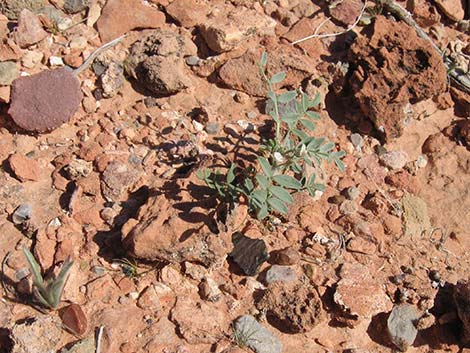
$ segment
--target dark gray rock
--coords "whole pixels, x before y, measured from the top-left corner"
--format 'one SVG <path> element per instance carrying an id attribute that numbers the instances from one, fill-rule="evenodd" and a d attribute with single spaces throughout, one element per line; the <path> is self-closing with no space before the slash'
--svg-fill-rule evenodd
<path id="1" fill-rule="evenodd" d="M 74 114 L 77 110 L 82 100 L 82 94 L 79 81 L 71 71 L 65 68 L 45 71 L 38 74 L 26 77 L 20 77 L 13 82 L 11 94 L 11 104 L 8 112 L 15 123 L 20 127 L 29 131 L 41 132 L 53 130 L 71 119 Z"/>
<path id="2" fill-rule="evenodd" d="M 282 345 L 279 339 L 267 329 L 258 323 L 254 317 L 249 315 L 244 315 L 237 319 L 234 324 L 234 333 L 235 339 L 239 345 L 245 345 L 257 353 L 282 353 Z"/>
<path id="3" fill-rule="evenodd" d="M 402 304 L 393 308 L 387 321 L 387 328 L 389 336 L 392 342 L 400 351 L 405 352 L 414 342 L 416 338 L 418 330 L 415 326 L 415 323 L 420 317 L 415 307 L 409 304 Z"/>
<path id="4" fill-rule="evenodd" d="M 241 233 L 238 232 L 233 234 L 232 240 L 234 247 L 229 256 L 240 268 L 247 276 L 254 276 L 258 271 L 261 264 L 267 260 L 268 256 L 267 248 L 265 242 L 259 239 L 254 239 L 247 237 Z"/>
<path id="5" fill-rule="evenodd" d="M 12 215 L 12 219 L 13 223 L 18 225 L 22 224 L 30 219 L 32 215 L 32 209 L 31 205 L 27 204 L 21 204 L 14 212 Z"/>

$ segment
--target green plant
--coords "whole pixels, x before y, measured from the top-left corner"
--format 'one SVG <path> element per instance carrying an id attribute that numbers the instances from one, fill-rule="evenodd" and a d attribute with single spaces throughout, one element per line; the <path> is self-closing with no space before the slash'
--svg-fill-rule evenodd
<path id="1" fill-rule="evenodd" d="M 218 171 L 212 173 L 206 169 L 199 171 L 198 176 L 211 188 L 217 192 L 222 201 L 232 204 L 238 200 L 241 195 L 245 195 L 250 209 L 261 221 L 274 211 L 285 215 L 288 211 L 288 205 L 293 202 L 292 193 L 306 190 L 313 196 L 317 190 L 324 191 L 324 185 L 317 183 L 315 173 L 308 171 L 316 167 L 320 168 L 323 160 L 335 163 L 340 170 L 344 171 L 344 165 L 340 159 L 345 155 L 344 151 L 334 151 L 335 146 L 334 142 L 326 142 L 324 138 L 317 138 L 309 135 L 315 128 L 315 121 L 320 118 L 319 114 L 311 110 L 320 104 L 320 97 L 319 93 L 312 101 L 304 92 L 293 90 L 278 94 L 274 91 L 274 85 L 278 84 L 286 78 L 286 72 L 280 72 L 268 78 L 266 70 L 267 62 L 267 55 L 264 51 L 259 64 L 260 73 L 268 86 L 267 99 L 267 111 L 274 122 L 274 138 L 262 141 L 257 159 L 259 169 L 249 168 L 237 174 L 237 167 L 236 163 L 231 164 L 225 176 Z"/>
<path id="2" fill-rule="evenodd" d="M 29 265 L 33 279 L 33 293 L 35 298 L 43 305 L 51 309 L 56 309 L 59 305 L 69 270 L 71 269 L 73 262 L 68 258 L 65 260 L 57 277 L 53 279 L 44 280 L 42 276 L 40 267 L 33 255 L 27 248 L 23 246 L 23 252 Z"/>

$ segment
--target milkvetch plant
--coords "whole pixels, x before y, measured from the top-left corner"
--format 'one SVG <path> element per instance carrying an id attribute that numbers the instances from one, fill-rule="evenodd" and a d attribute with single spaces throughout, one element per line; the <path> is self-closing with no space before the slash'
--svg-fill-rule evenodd
<path id="1" fill-rule="evenodd" d="M 293 202 L 292 194 L 299 191 L 308 191 L 313 197 L 317 190 L 322 191 L 326 189 L 324 185 L 316 182 L 316 176 L 309 167 L 320 167 L 323 160 L 334 163 L 343 172 L 345 168 L 340 158 L 345 155 L 344 151 L 335 151 L 335 143 L 326 141 L 323 137 L 318 138 L 310 135 L 315 129 L 315 122 L 320 118 L 319 114 L 311 110 L 319 105 L 321 99 L 318 93 L 312 100 L 303 92 L 292 90 L 279 94 L 275 92 L 274 86 L 282 82 L 286 76 L 286 72 L 280 72 L 269 78 L 266 71 L 267 55 L 265 51 L 258 65 L 261 75 L 268 86 L 267 99 L 267 112 L 274 121 L 274 137 L 263 141 L 257 157 L 258 168 L 251 168 L 237 173 L 236 161 L 229 167 L 225 176 L 218 171 L 212 173 L 206 169 L 198 172 L 198 176 L 212 189 L 216 191 L 222 201 L 233 205 L 242 195 L 246 196 L 250 210 L 255 213 L 258 219 L 262 220 L 272 213 L 277 212 L 287 215 L 288 205 Z"/>

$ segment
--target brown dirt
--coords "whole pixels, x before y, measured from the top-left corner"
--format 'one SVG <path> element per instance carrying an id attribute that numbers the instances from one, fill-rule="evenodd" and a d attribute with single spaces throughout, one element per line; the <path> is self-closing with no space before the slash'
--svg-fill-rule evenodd
<path id="1" fill-rule="evenodd" d="M 335 37 L 315 38 L 296 45 L 290 43 L 310 34 L 330 15 L 319 33 L 343 31 L 363 5 L 358 1 L 346 1 L 333 7 L 311 0 L 248 1 L 198 0 L 111 0 L 106 3 L 91 0 L 89 11 L 56 17 L 46 11 L 39 17 L 48 37 L 33 44 L 15 43 L 14 24 L 0 27 L 0 59 L 15 62 L 23 77 L 0 91 L 0 129 L 0 233 L 1 287 L 0 314 L 0 352 L 94 352 L 94 330 L 102 327 L 101 353 L 229 353 L 249 351 L 233 333 L 233 321 L 243 315 L 252 315 L 282 343 L 282 352 L 394 352 L 386 331 L 387 318 L 394 304 L 410 303 L 421 316 L 418 335 L 408 352 L 468 352 L 468 271 L 470 267 L 470 133 L 468 95 L 449 87 L 441 58 L 407 26 L 383 11 L 366 26 L 356 26 L 353 32 Z M 345 173 L 325 163 L 317 175 L 327 189 L 315 199 L 305 193 L 297 193 L 287 215 L 259 223 L 243 202 L 230 212 L 195 174 L 203 168 L 221 168 L 235 159 L 242 169 L 254 164 L 261 139 L 273 134 L 271 119 L 265 112 L 266 87 L 256 67 L 263 50 L 267 50 L 269 75 L 285 69 L 287 76 L 278 91 L 300 88 L 312 97 L 319 91 L 322 96 L 315 135 L 334 141 L 336 150 L 345 150 Z M 23 245 L 31 249 L 45 274 L 55 275 L 68 255 L 74 260 L 59 310 L 39 312 L 32 299 L 32 282 L 22 250 Z M 470 40 L 454 20 L 463 15 L 458 1 L 444 8 L 429 2 L 416 1 L 407 8 L 438 44 Z M 231 257 L 234 234 L 265 242 L 270 257 L 254 276 L 246 276 Z M 49 64 L 57 57 L 77 67 L 103 41 L 112 39 L 129 30 L 127 38 L 106 52 L 76 78 Z M 14 224 L 12 215 L 22 203 L 31 205 L 32 215 L 21 224 Z M 42 1 L 7 1 L 9 18 L 20 3 L 35 12 Z M 267 284 L 266 272 L 273 267 L 290 278 Z M 39 78 L 51 87 L 36 91 Z M 61 10 L 62 1 L 49 1 Z M 78 23 L 64 32 L 62 25 Z M 9 21 L 0 14 L 0 25 Z"/>

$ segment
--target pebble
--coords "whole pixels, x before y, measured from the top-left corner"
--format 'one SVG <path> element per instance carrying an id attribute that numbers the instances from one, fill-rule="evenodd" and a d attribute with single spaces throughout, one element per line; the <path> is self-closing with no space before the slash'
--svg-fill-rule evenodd
<path id="1" fill-rule="evenodd" d="M 62 57 L 55 56 L 51 56 L 49 59 L 49 61 L 50 65 L 54 67 L 55 66 L 63 66 L 65 65 L 63 61 Z"/>
<path id="2" fill-rule="evenodd" d="M 253 111 L 250 111 L 246 113 L 247 118 L 251 119 L 255 119 L 258 115 L 257 112 Z"/>
<path id="3" fill-rule="evenodd" d="M 381 154 L 379 158 L 383 165 L 391 169 L 396 170 L 401 169 L 405 166 L 408 161 L 408 157 L 409 158 L 407 153 L 403 151 L 390 151 L 382 154 Z"/>
<path id="4" fill-rule="evenodd" d="M 44 55 L 41 51 L 36 51 L 28 50 L 24 55 L 21 60 L 22 66 L 29 69 L 33 68 L 43 60 Z"/>
<path id="5" fill-rule="evenodd" d="M 266 273 L 266 275 L 265 280 L 268 285 L 274 282 L 278 281 L 287 283 L 296 281 L 297 277 L 296 273 L 292 268 L 287 266 L 274 265 L 269 268 L 269 269 Z"/>
<path id="6" fill-rule="evenodd" d="M 414 323 L 419 317 L 418 313 L 414 306 L 407 304 L 402 304 L 393 308 L 387 321 L 387 330 L 393 344 L 402 352 L 406 351 L 415 341 L 418 331 L 414 324 Z"/>
<path id="7" fill-rule="evenodd" d="M 260 239 L 252 239 L 239 232 L 238 232 L 233 235 L 232 240 L 234 247 L 232 251 L 229 255 L 232 260 L 238 265 L 245 275 L 250 276 L 256 275 L 260 267 L 268 258 L 268 254 L 266 245 L 264 241 Z"/>
<path id="8" fill-rule="evenodd" d="M 360 195 L 360 191 L 358 187 L 352 186 L 353 187 L 349 187 L 346 191 L 346 196 L 349 200 L 353 200 L 357 199 Z"/>
<path id="9" fill-rule="evenodd" d="M 353 133 L 350 137 L 351 142 L 354 146 L 356 149 L 360 149 L 362 147 L 363 143 L 363 138 L 360 134 L 356 133 Z"/>
<path id="10" fill-rule="evenodd" d="M 282 353 L 282 345 L 279 339 L 274 334 L 258 323 L 254 317 L 250 315 L 245 315 L 235 320 L 233 327 L 237 343 L 248 347 L 257 353 Z"/>
<path id="11" fill-rule="evenodd" d="M 291 247 L 289 247 L 273 252 L 270 256 L 270 261 L 275 264 L 280 265 L 288 266 L 289 265 L 296 265 L 300 260 L 300 256 L 299 252 Z"/>
<path id="12" fill-rule="evenodd" d="M 217 284 L 212 278 L 208 277 L 207 277 L 203 279 L 199 285 L 199 292 L 201 296 L 201 298 L 207 301 L 212 302 L 216 302 L 220 300 L 222 296 L 222 293 Z"/>
<path id="13" fill-rule="evenodd" d="M 70 41 L 69 45 L 70 49 L 84 50 L 87 46 L 88 43 L 86 38 L 82 36 L 77 36 L 79 37 L 75 37 Z"/>
<path id="14" fill-rule="evenodd" d="M 19 71 L 17 67 L 16 63 L 15 63 L 11 61 L 3 61 L 5 62 L 0 62 L 0 85 L 10 85 L 18 76 L 19 78 Z"/>
<path id="15" fill-rule="evenodd" d="M 17 225 L 22 224 L 30 219 L 31 219 L 32 213 L 32 209 L 31 205 L 27 204 L 21 204 L 14 212 L 12 215 L 12 219 L 13 223 Z"/>
<path id="16" fill-rule="evenodd" d="M 87 318 L 80 305 L 76 304 L 71 304 L 66 307 L 60 310 L 59 314 L 61 318 L 63 325 L 73 333 L 80 336 L 84 334 L 87 330 L 88 322 Z"/>
<path id="17" fill-rule="evenodd" d="M 185 61 L 188 66 L 197 66 L 201 63 L 201 59 L 199 57 L 195 56 L 189 56 L 187 57 L 186 57 Z"/>
<path id="18" fill-rule="evenodd" d="M 217 122 L 208 122 L 205 126 L 205 128 L 206 132 L 210 135 L 217 135 L 220 131 L 220 124 Z"/>
<path id="19" fill-rule="evenodd" d="M 425 168 L 427 166 L 428 162 L 427 157 L 424 155 L 419 155 L 416 160 L 415 162 L 415 166 L 418 168 Z"/>

